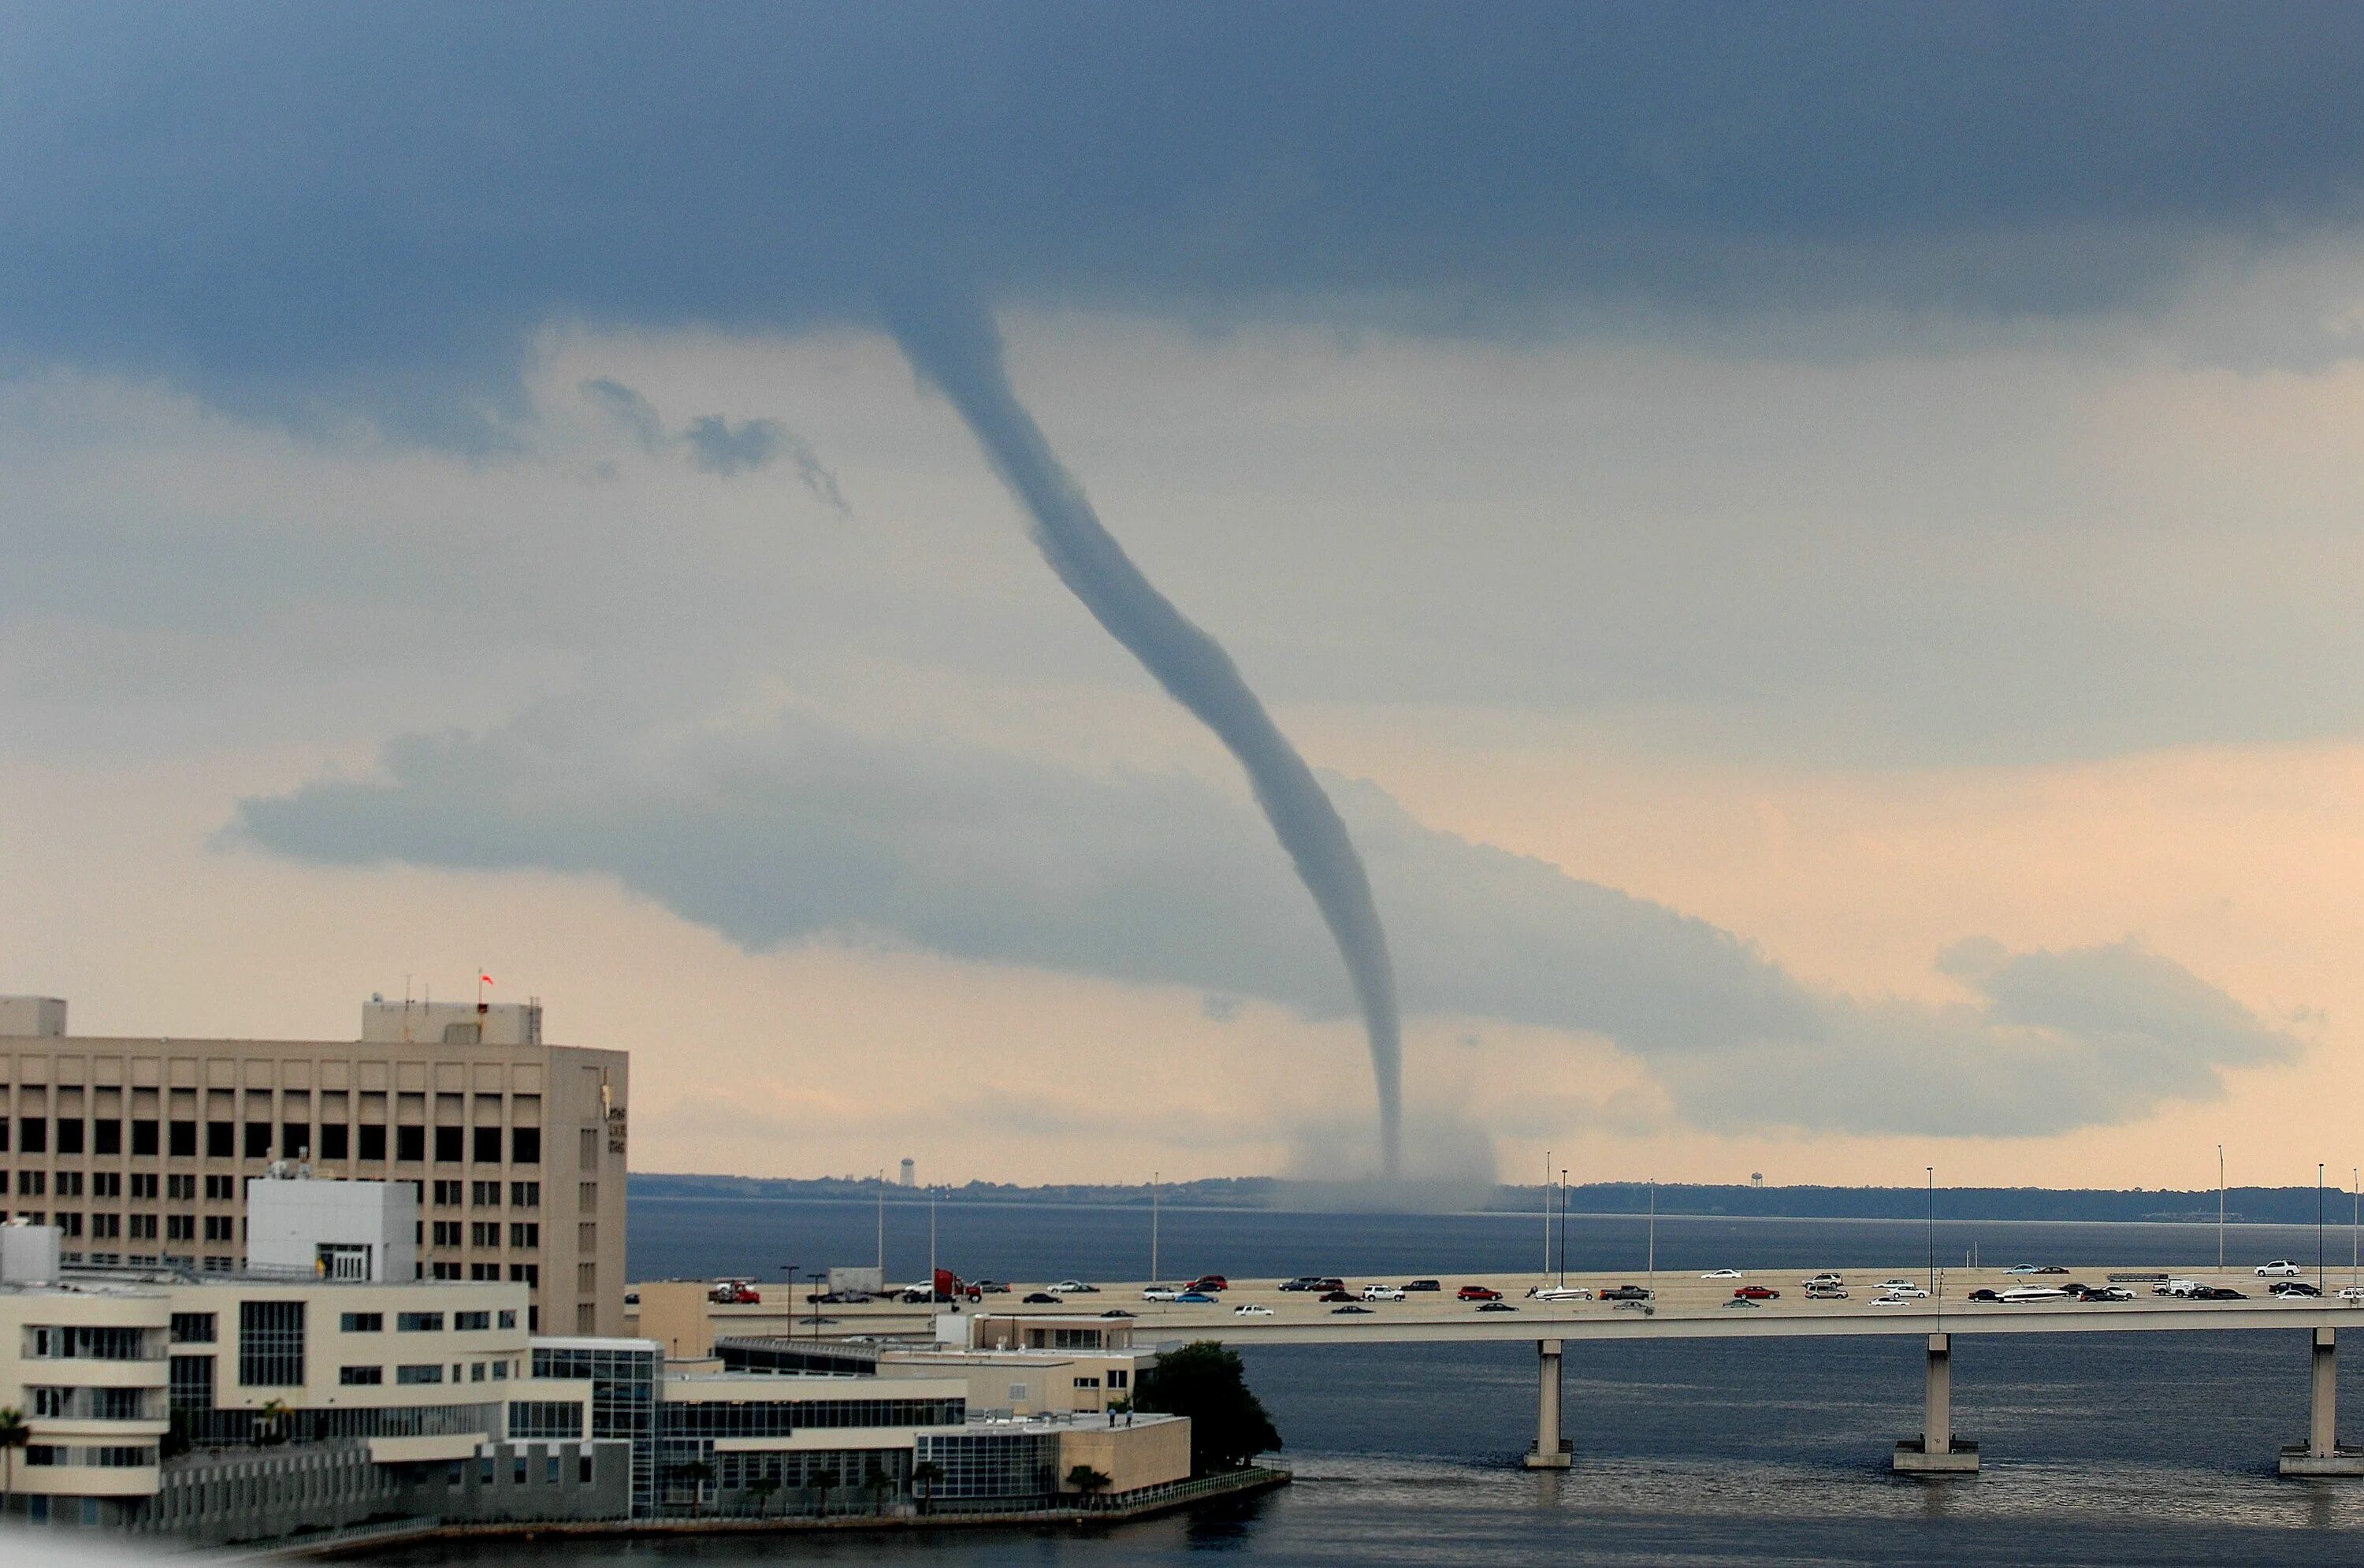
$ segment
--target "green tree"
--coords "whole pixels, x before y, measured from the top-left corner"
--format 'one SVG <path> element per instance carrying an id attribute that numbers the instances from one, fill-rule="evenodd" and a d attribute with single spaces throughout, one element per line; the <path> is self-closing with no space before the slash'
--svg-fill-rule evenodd
<path id="1" fill-rule="evenodd" d="M 1066 1485 L 1083 1495 L 1087 1500 L 1108 1487 L 1111 1483 L 1111 1477 L 1087 1464 L 1078 1463 L 1071 1468 L 1066 1476 Z"/>
<path id="2" fill-rule="evenodd" d="M 920 1511 L 924 1514 L 932 1496 L 934 1485 L 944 1477 L 943 1466 L 933 1461 L 921 1461 L 913 1467 L 911 1474 Z"/>
<path id="3" fill-rule="evenodd" d="M 1202 1475 L 1245 1467 L 1258 1454 L 1281 1449 L 1283 1440 L 1263 1407 L 1246 1385 L 1240 1356 L 1218 1342 L 1192 1342 L 1165 1355 L 1138 1376 L 1133 1403 L 1139 1410 L 1185 1416 L 1191 1420 L 1192 1473 Z"/>
<path id="4" fill-rule="evenodd" d="M 15 1451 L 28 1446 L 31 1429 L 17 1407 L 0 1407 L 0 1516 L 6 1516 L 13 1483 L 13 1462 Z"/>
<path id="5" fill-rule="evenodd" d="M 750 1484 L 747 1489 L 755 1501 L 759 1514 L 769 1514 L 771 1498 L 781 1489 L 781 1483 L 775 1478 L 767 1474 L 759 1476 Z"/>

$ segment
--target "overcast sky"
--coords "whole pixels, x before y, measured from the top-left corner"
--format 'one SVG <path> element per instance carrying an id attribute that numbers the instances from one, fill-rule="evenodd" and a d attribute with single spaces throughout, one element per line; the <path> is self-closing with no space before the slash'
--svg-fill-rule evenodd
<path id="1" fill-rule="evenodd" d="M 918 292 L 991 313 L 1019 398 L 1145 574 L 1226 649 L 1313 767 L 1362 851 L 1399 981 L 1415 1166 L 1616 1178 L 2026 1182 L 2204 1185 L 2225 1140 L 2238 1180 L 2299 1182 L 2354 1164 L 2364 807 L 2364 119 L 2353 8 L 1995 6 L 0 6 L 0 988 L 68 995 L 82 1032 L 350 1036 L 364 995 L 413 984 L 543 998 L 552 1038 L 634 1051 L 638 1166 L 797 1175 L 880 1168 L 1023 1180 L 1321 1171 L 1367 1158 L 1372 1082 L 1340 957 L 1232 759 L 1060 585 L 960 416 L 905 361 L 891 303 Z"/>

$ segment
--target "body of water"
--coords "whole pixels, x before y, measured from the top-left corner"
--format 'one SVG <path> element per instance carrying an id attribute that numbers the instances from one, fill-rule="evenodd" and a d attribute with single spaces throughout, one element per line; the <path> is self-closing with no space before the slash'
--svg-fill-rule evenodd
<path id="1" fill-rule="evenodd" d="M 662 1561 L 730 1568 L 758 1561 L 1144 1565 L 1218 1554 L 1261 1564 L 1936 1562 L 2354 1562 L 2364 1560 L 2364 1482 L 2285 1482 L 2273 1473 L 2279 1445 L 2303 1438 L 2307 1418 L 2306 1336 L 2296 1331 L 1967 1338 L 1956 1343 L 1956 1429 L 1980 1442 L 1985 1473 L 1971 1480 L 1910 1481 L 1887 1473 L 1890 1445 L 1919 1429 L 1922 1354 L 1911 1338 L 1568 1345 L 1566 1415 L 1577 1467 L 1556 1476 L 1516 1467 L 1533 1429 L 1535 1359 L 1526 1345 L 1269 1348 L 1247 1353 L 1250 1380 L 1282 1431 L 1298 1484 L 1263 1499 L 1099 1533 L 1043 1531 L 501 1546 L 504 1561 L 636 1568 Z M 1169 1277 L 1208 1269 L 1247 1277 L 1328 1272 L 1360 1278 L 1540 1268 L 1544 1228 L 1540 1216 L 1399 1216 L 1186 1209 L 1159 1216 L 1158 1266 Z M 634 1277 L 707 1276 L 875 1261 L 877 1214 L 860 1203 L 635 1199 L 631 1242 Z M 1139 1278 L 1150 1273 L 1148 1216 L 1139 1209 L 944 1204 L 936 1212 L 936 1255 L 968 1276 Z M 1660 1217 L 1655 1242 L 1659 1268 L 1689 1273 L 1717 1266 L 1885 1269 L 1926 1260 L 1927 1227 L 1898 1222 Z M 1940 1260 L 2013 1261 L 2213 1266 L 2213 1226 L 1952 1222 L 1938 1227 Z M 1642 1270 L 1651 1243 L 1638 1218 L 1570 1217 L 1569 1267 L 1589 1279 Z M 2225 1240 L 2232 1263 L 2316 1255 L 2314 1229 L 2234 1226 Z M 927 1264 L 926 1206 L 905 1203 L 887 1214 L 889 1274 L 915 1277 Z M 2343 1404 L 2364 1434 L 2364 1342 L 2343 1369 Z M 471 1562 L 474 1551 L 441 1547 L 401 1554 L 405 1564 Z M 2350 1240 L 2343 1227 L 2324 1239 L 2343 1284 Z"/>

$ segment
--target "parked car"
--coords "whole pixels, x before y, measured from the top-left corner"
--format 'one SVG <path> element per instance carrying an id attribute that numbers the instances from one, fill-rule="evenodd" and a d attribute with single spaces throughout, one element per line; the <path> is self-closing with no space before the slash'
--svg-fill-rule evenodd
<path id="1" fill-rule="evenodd" d="M 1258 1303 L 1243 1303 L 1233 1307 L 1234 1315 L 1240 1317 L 1267 1317 L 1275 1315 L 1272 1307 Z"/>
<path id="2" fill-rule="evenodd" d="M 1366 1301 L 1399 1301 L 1405 1299 L 1405 1292 L 1400 1288 L 1389 1285 L 1374 1284 L 1364 1287 L 1360 1296 Z"/>
<path id="3" fill-rule="evenodd" d="M 2299 1278 L 2306 1272 L 2297 1262 L 2287 1260 L 2276 1260 L 2257 1267 L 2253 1272 L 2256 1276 L 2263 1278 Z"/>
<path id="4" fill-rule="evenodd" d="M 1700 1276 L 1703 1280 L 1738 1279 L 1744 1277 L 1741 1270 L 1726 1268 L 1706 1272 Z"/>
<path id="5" fill-rule="evenodd" d="M 1733 1294 L 1735 1298 L 1761 1301 L 1779 1298 L 1780 1293 L 1778 1289 L 1758 1284 L 1750 1284 L 1736 1288 Z"/>
<path id="6" fill-rule="evenodd" d="M 1607 1287 L 1599 1292 L 1599 1299 L 1611 1302 L 1637 1301 L 1649 1301 L 1654 1299 L 1654 1293 L 1645 1287 L 1628 1284 Z"/>
<path id="7" fill-rule="evenodd" d="M 1537 1286 L 1530 1289 L 1527 1294 L 1530 1298 L 1547 1303 L 1561 1303 L 1589 1301 L 1593 1299 L 1593 1292 L 1587 1288 L 1575 1286 Z"/>
<path id="8" fill-rule="evenodd" d="M 1176 1299 L 1178 1304 L 1196 1305 L 1218 1305 L 1218 1297 L 1207 1292 L 1193 1288 L 1180 1293 Z"/>
<path id="9" fill-rule="evenodd" d="M 1968 1294 L 1967 1300 L 1975 1303 L 1998 1303 L 2001 1299 L 1999 1293 L 1990 1288 L 1981 1288 L 1973 1290 Z"/>
<path id="10" fill-rule="evenodd" d="M 1491 1302 L 1502 1300 L 1502 1293 L 1486 1286 L 1472 1284 L 1461 1285 L 1456 1294 L 1456 1299 L 1465 1302 Z"/>
<path id="11" fill-rule="evenodd" d="M 1369 1315 L 1373 1312 L 1370 1307 L 1352 1301 L 1333 1308 L 1333 1315 Z"/>
<path id="12" fill-rule="evenodd" d="M 2008 1288 L 2000 1293 L 2000 1301 L 2008 1304 L 2030 1304 L 2067 1300 L 2070 1298 L 2068 1291 L 2057 1286 L 2044 1285 L 2023 1285 Z"/>
<path id="13" fill-rule="evenodd" d="M 2269 1288 L 2274 1296 L 2296 1298 L 2319 1297 L 2322 1293 L 2316 1286 L 2299 1280 L 2283 1279 L 2275 1281 Z"/>
<path id="14" fill-rule="evenodd" d="M 1356 1299 L 1354 1294 L 1341 1288 L 1326 1290 L 1318 1298 L 1323 1303 L 1335 1303 L 1351 1302 Z"/>
<path id="15" fill-rule="evenodd" d="M 1064 1305 L 1062 1297 L 1046 1292 L 1031 1292 L 1022 1298 L 1022 1305 Z"/>
<path id="16" fill-rule="evenodd" d="M 1403 1287 L 1406 1292 L 1419 1292 L 1431 1293 L 1442 1291 L 1441 1282 L 1433 1278 L 1423 1278 L 1408 1281 Z"/>
<path id="17" fill-rule="evenodd" d="M 1498 1297 L 1480 1301 L 1476 1309 L 1480 1312 L 1514 1312 L 1518 1309 L 1509 1303 Z"/>
<path id="18" fill-rule="evenodd" d="M 1072 1279 L 1067 1279 L 1043 1287 L 1049 1292 L 1055 1294 L 1097 1294 L 1098 1289 L 1096 1285 Z"/>

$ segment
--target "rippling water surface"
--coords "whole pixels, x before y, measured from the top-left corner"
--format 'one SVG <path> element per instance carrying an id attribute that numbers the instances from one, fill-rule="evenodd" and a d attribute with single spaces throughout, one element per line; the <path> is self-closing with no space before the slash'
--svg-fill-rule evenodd
<path id="1" fill-rule="evenodd" d="M 1219 1554 L 1257 1564 L 1737 1563 L 2364 1562 L 2364 1482 L 2285 1482 L 2273 1473 L 2278 1445 L 2304 1436 L 2308 1352 L 2301 1330 L 2258 1332 L 1975 1338 L 1956 1341 L 1956 1428 L 1980 1441 L 1985 1472 L 1972 1480 L 1910 1481 L 1887 1473 L 1890 1446 L 1920 1426 L 1921 1351 L 1912 1339 L 1569 1344 L 1565 1396 L 1577 1467 L 1558 1476 L 1515 1468 L 1533 1429 L 1534 1353 L 1523 1345 L 1265 1349 L 1247 1355 L 1251 1380 L 1282 1430 L 1297 1484 L 1263 1499 L 1095 1534 L 1056 1530 L 501 1546 L 503 1562 L 651 1568 L 661 1562 L 734 1568 L 758 1561 L 1141 1565 Z M 1212 1268 L 1246 1277 L 1323 1271 L 1362 1276 L 1538 1266 L 1539 1217 L 1314 1215 L 1199 1211 L 1161 1216 L 1158 1262 L 1166 1274 Z M 875 1212 L 856 1204 L 634 1200 L 635 1277 L 775 1271 L 781 1261 L 868 1262 L 876 1249 Z M 946 1207 L 938 1212 L 939 1255 L 965 1273 L 1023 1278 L 1149 1273 L 1147 1217 L 1132 1209 Z M 1887 1267 L 1926 1257 L 1927 1229 L 1908 1223 L 1661 1218 L 1658 1266 Z M 2217 1240 L 2210 1227 L 1947 1223 L 1939 1229 L 1940 1256 L 2156 1264 L 2213 1264 Z M 1571 1266 L 1588 1274 L 1641 1268 L 1649 1242 L 1639 1220 L 1570 1219 Z M 2227 1243 L 2234 1262 L 2315 1254 L 2314 1231 L 2236 1226 Z M 909 1206 L 889 1214 L 889 1273 L 915 1274 L 926 1261 L 925 1210 Z M 2343 1406 L 2364 1434 L 2364 1342 L 2343 1366 Z M 401 1553 L 403 1563 L 468 1563 L 479 1553 L 447 1548 Z M 2325 1243 L 2345 1263 L 2344 1229 Z"/>

